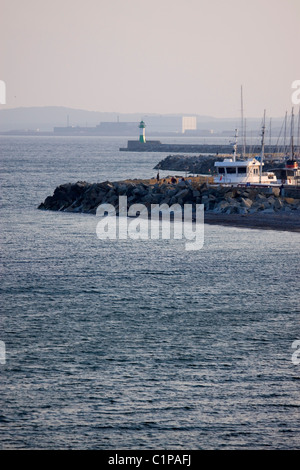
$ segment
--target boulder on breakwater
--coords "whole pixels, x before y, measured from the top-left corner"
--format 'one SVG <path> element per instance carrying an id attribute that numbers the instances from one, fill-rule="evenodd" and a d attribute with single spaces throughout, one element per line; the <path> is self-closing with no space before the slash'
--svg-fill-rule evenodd
<path id="1" fill-rule="evenodd" d="M 98 206 L 105 203 L 113 205 L 118 213 L 119 201 L 119 196 L 126 196 L 128 207 L 136 203 L 144 204 L 150 210 L 152 204 L 181 204 L 192 204 L 195 208 L 196 204 L 204 204 L 205 212 L 220 214 L 239 214 L 244 215 L 258 212 L 262 214 L 271 214 L 277 212 L 287 212 L 300 214 L 300 193 L 296 193 L 294 197 L 283 197 L 280 193 L 280 187 L 266 187 L 256 188 L 246 187 L 242 188 L 232 187 L 219 187 L 191 180 L 173 183 L 169 180 L 156 182 L 152 180 L 131 180 L 115 182 L 90 183 L 82 182 L 62 184 L 56 188 L 52 196 L 48 196 L 43 203 L 39 205 L 38 209 L 71 212 L 79 212 L 95 214 Z"/>

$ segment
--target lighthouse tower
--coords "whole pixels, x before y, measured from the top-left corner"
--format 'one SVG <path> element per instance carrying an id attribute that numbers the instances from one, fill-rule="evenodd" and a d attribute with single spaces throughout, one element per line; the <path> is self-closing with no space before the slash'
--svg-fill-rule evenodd
<path id="1" fill-rule="evenodd" d="M 144 143 L 146 143 L 145 132 L 145 128 L 146 126 L 144 122 L 145 121 L 141 121 L 139 125 L 139 126 L 140 131 L 139 142 Z"/>

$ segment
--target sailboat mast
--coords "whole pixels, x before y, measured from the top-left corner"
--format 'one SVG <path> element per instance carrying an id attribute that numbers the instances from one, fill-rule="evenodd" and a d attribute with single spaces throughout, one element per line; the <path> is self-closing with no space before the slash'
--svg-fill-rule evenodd
<path id="1" fill-rule="evenodd" d="M 294 141 L 293 137 L 294 133 L 294 108 L 292 108 L 291 119 L 291 127 L 290 144 L 290 157 L 293 162 L 294 159 Z"/>
<path id="2" fill-rule="evenodd" d="M 286 139 L 287 123 L 287 110 L 285 114 L 284 129 L 284 145 L 283 143 L 284 149 L 283 147 L 284 156 L 286 156 Z"/>
<path id="3" fill-rule="evenodd" d="M 264 109 L 264 115 L 263 119 L 262 132 L 261 137 L 262 135 L 261 144 L 261 150 L 260 167 L 260 174 L 259 181 L 261 184 L 262 180 L 262 171 L 264 155 L 264 145 L 265 127 L 265 118 L 266 112 Z"/>
<path id="4" fill-rule="evenodd" d="M 299 106 L 298 117 L 298 121 L 297 138 L 298 154 L 298 158 L 300 155 L 300 108 Z"/>
<path id="5" fill-rule="evenodd" d="M 236 161 L 237 149 L 237 145 L 238 131 L 239 130 L 235 129 L 235 142 L 233 148 L 234 150 L 233 155 L 233 159 L 234 163 Z"/>
<path id="6" fill-rule="evenodd" d="M 244 120 L 244 149 L 246 155 L 246 138 L 247 132 L 246 117 Z"/>
<path id="7" fill-rule="evenodd" d="M 246 151 L 245 146 L 245 137 L 244 122 L 244 118 L 243 101 L 243 88 L 241 85 L 241 130 L 242 148 L 242 153 L 241 157 L 245 156 Z"/>

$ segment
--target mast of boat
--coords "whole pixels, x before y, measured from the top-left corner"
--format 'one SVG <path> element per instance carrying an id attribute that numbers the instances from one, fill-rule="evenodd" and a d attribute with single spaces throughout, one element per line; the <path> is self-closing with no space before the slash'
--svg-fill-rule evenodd
<path id="1" fill-rule="evenodd" d="M 244 147 L 245 157 L 246 155 L 246 134 L 247 126 L 246 117 L 244 120 Z"/>
<path id="2" fill-rule="evenodd" d="M 300 108 L 299 106 L 298 117 L 298 121 L 297 138 L 298 154 L 298 159 L 300 155 Z"/>
<path id="3" fill-rule="evenodd" d="M 244 157 L 246 152 L 245 139 L 244 119 L 243 100 L 243 88 L 241 84 L 241 130 L 242 148 L 241 156 L 242 158 Z"/>
<path id="4" fill-rule="evenodd" d="M 262 126 L 261 143 L 261 149 L 260 164 L 260 168 L 259 181 L 261 184 L 262 180 L 262 171 L 264 155 L 264 146 L 265 128 L 265 120 L 266 110 L 264 110 L 263 122 Z"/>
<path id="5" fill-rule="evenodd" d="M 250 134 L 250 138 L 249 153 L 250 158 L 253 152 L 253 132 L 251 129 Z"/>
<path id="6" fill-rule="evenodd" d="M 233 148 L 234 152 L 233 150 L 233 159 L 234 163 L 236 161 L 237 149 L 237 145 L 238 131 L 239 130 L 235 129 L 235 142 Z"/>
<path id="7" fill-rule="evenodd" d="M 294 147 L 294 136 L 293 138 L 294 132 L 294 109 L 292 106 L 291 119 L 291 127 L 290 144 L 290 158 L 293 162 L 295 160 Z"/>
<path id="8" fill-rule="evenodd" d="M 284 127 L 284 139 L 283 148 L 284 158 L 286 155 L 286 138 L 287 122 L 287 110 L 285 114 Z"/>

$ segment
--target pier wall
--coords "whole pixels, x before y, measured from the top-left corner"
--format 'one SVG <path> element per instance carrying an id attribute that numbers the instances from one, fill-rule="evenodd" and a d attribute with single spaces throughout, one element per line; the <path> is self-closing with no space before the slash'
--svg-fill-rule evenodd
<path id="1" fill-rule="evenodd" d="M 223 154 L 233 154 L 233 149 L 231 144 L 164 144 L 159 141 L 153 140 L 149 140 L 144 143 L 134 140 L 129 140 L 126 147 L 118 149 L 121 151 L 140 152 L 161 152 L 184 153 L 195 153 L 202 154 L 200 153 Z M 265 145 L 265 153 L 276 154 L 278 150 L 277 146 L 271 145 Z M 245 150 L 248 155 L 251 152 L 260 153 L 260 147 L 254 147 L 246 146 Z M 240 153 L 240 150 L 238 146 L 238 153 Z"/>

